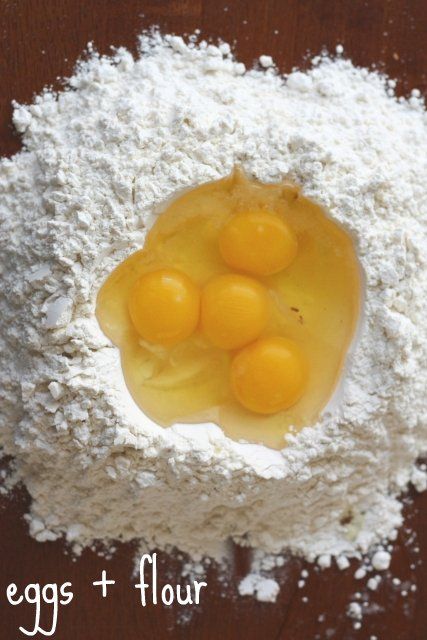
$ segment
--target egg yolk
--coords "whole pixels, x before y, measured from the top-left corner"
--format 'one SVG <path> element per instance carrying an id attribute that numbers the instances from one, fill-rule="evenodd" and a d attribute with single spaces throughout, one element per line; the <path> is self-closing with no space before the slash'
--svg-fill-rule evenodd
<path id="1" fill-rule="evenodd" d="M 302 395 L 307 380 L 307 367 L 301 351 L 295 342 L 281 336 L 263 338 L 244 348 L 233 359 L 230 372 L 231 387 L 236 398 L 245 408 L 259 414 L 273 414 L 286 409 L 295 404 Z"/>
<path id="2" fill-rule="evenodd" d="M 289 266 L 296 257 L 298 246 L 295 234 L 283 219 L 267 211 L 260 211 L 237 213 L 224 225 L 219 235 L 219 247 L 221 255 L 228 266 L 234 269 L 262 276 L 275 274 Z"/>
<path id="3" fill-rule="evenodd" d="M 237 349 L 258 338 L 266 325 L 268 314 L 268 298 L 266 290 L 257 281 L 244 276 L 233 274 L 225 274 L 213 278 L 203 289 L 201 299 L 201 327 L 203 332 L 214 346 L 224 349 Z"/>
<path id="4" fill-rule="evenodd" d="M 160 269 L 144 275 L 137 280 L 130 293 L 128 303 L 129 313 L 135 329 L 142 338 L 150 342 L 162 345 L 172 345 L 187 338 L 194 332 L 199 320 L 200 299 L 199 290 L 187 275 L 175 269 Z"/>

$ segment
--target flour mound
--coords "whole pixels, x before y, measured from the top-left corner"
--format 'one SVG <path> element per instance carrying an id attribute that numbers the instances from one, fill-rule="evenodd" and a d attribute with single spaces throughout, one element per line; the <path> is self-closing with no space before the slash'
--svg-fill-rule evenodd
<path id="1" fill-rule="evenodd" d="M 387 79 L 341 59 L 317 58 L 308 73 L 294 72 L 285 80 L 271 67 L 249 71 L 231 57 L 228 45 L 185 44 L 180 37 L 142 36 L 139 59 L 120 48 L 111 59 L 95 55 L 80 65 L 59 96 L 45 91 L 29 106 L 15 105 L 14 124 L 23 137 L 24 151 L 0 163 L 0 238 L 3 267 L 0 277 L 0 438 L 4 453 L 15 457 L 16 472 L 31 494 L 30 531 L 39 541 L 65 536 L 68 541 L 85 546 L 99 540 L 143 538 L 149 547 L 174 545 L 191 554 L 218 554 L 227 538 L 274 553 L 286 548 L 309 557 L 353 555 L 392 534 L 401 521 L 401 505 L 397 497 L 412 478 L 425 488 L 423 472 L 414 467 L 417 456 L 427 450 L 425 399 L 426 395 L 427 271 L 426 267 L 427 161 L 427 119 L 417 91 L 407 100 L 397 100 Z M 124 385 L 117 351 L 101 333 L 94 315 L 95 297 L 110 270 L 143 243 L 146 225 L 166 200 L 180 190 L 228 175 L 236 163 L 260 180 L 270 182 L 288 179 L 300 183 L 305 194 L 320 204 L 353 235 L 365 276 L 365 314 L 357 345 L 351 354 L 339 398 L 318 423 L 289 438 L 282 451 L 230 441 L 216 425 L 177 425 L 167 430 L 156 426 L 135 406 Z"/>

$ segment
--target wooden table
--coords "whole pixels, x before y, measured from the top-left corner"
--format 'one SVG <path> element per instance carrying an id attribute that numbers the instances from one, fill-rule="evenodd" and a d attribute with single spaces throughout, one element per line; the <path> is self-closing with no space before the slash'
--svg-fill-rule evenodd
<path id="1" fill-rule="evenodd" d="M 237 552 L 230 588 L 218 585 L 214 568 L 209 572 L 207 592 L 199 607 L 192 607 L 184 625 L 182 608 L 160 606 L 142 607 L 130 578 L 134 548 L 122 545 L 111 562 L 87 551 L 75 562 L 63 553 L 62 543 L 37 543 L 29 538 L 23 515 L 29 498 L 22 489 L 12 501 L 2 501 L 0 536 L 0 637 L 9 640 L 27 637 L 18 632 L 18 625 L 33 629 L 33 605 L 10 606 L 5 600 L 5 588 L 13 581 L 21 588 L 31 582 L 46 583 L 72 581 L 74 601 L 61 609 L 56 637 L 61 640 L 162 640 L 167 638 L 195 640 L 352 640 L 367 640 L 375 635 L 380 640 L 427 640 L 427 571 L 427 495 L 410 495 L 406 500 L 406 522 L 395 548 L 391 569 L 376 592 L 371 594 L 361 630 L 355 630 L 345 611 L 357 591 L 366 591 L 366 582 L 354 579 L 355 564 L 347 571 L 310 569 L 306 586 L 300 589 L 297 584 L 304 561 L 290 558 L 277 575 L 282 589 L 275 605 L 234 597 L 236 583 L 249 567 L 246 553 Z M 400 81 L 398 87 L 404 92 L 415 86 L 426 92 L 427 46 L 427 0 L 126 0 L 0 0 L 0 67 L 2 86 L 0 101 L 0 151 L 8 155 L 18 150 L 21 143 L 10 127 L 11 99 L 27 102 L 47 84 L 58 85 L 57 78 L 71 73 L 75 61 L 90 39 L 102 53 L 109 52 L 109 45 L 124 45 L 134 50 L 136 37 L 141 30 L 156 23 L 166 32 L 188 33 L 200 27 L 204 36 L 236 42 L 237 56 L 249 65 L 259 54 L 271 54 L 284 72 L 305 63 L 307 52 L 317 53 L 325 45 L 331 52 L 339 42 L 356 63 L 369 66 L 373 63 Z M 116 581 L 105 600 L 91 583 L 100 578 L 102 568 Z M 175 560 L 162 556 L 161 580 L 166 580 L 166 570 L 178 565 Z M 401 579 L 401 585 L 392 584 L 392 575 Z M 410 583 L 418 588 L 403 595 Z"/>

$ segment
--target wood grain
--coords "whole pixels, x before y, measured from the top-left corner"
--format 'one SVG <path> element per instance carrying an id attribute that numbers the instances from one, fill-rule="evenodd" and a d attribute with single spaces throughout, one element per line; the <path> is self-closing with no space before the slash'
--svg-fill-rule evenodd
<path id="1" fill-rule="evenodd" d="M 0 636 L 6 640 L 24 637 L 18 630 L 19 624 L 31 628 L 32 612 L 31 606 L 10 607 L 4 600 L 6 586 L 13 581 L 21 587 L 30 582 L 72 582 L 75 596 L 71 606 L 62 609 L 56 638 L 63 640 L 162 640 L 166 639 L 211 640 L 368 640 L 374 635 L 380 640 L 427 640 L 427 570 L 427 494 L 406 497 L 406 521 L 394 550 L 392 566 L 376 592 L 371 594 L 361 630 L 355 630 L 344 612 L 357 591 L 363 591 L 366 581 L 354 580 L 355 565 L 345 571 L 311 569 L 305 588 L 299 589 L 297 584 L 304 561 L 290 558 L 276 574 L 282 586 L 276 605 L 232 598 L 237 582 L 247 571 L 247 553 L 236 549 L 229 587 L 219 585 L 214 567 L 208 574 L 208 591 L 199 607 L 192 607 L 187 623 L 178 623 L 184 616 L 177 606 L 142 608 L 130 578 L 134 548 L 120 545 L 117 555 L 109 562 L 88 551 L 75 562 L 64 553 L 61 542 L 40 544 L 30 539 L 22 516 L 29 499 L 22 489 L 12 501 L 2 500 L 0 530 Z M 427 46 L 427 2 L 423 0 L 151 0 L 0 0 L 0 71 L 2 82 L 0 101 L 0 153 L 13 154 L 21 145 L 11 126 L 11 99 L 27 102 L 47 84 L 60 87 L 59 78 L 70 74 L 76 60 L 90 39 L 102 53 L 108 53 L 110 45 L 124 45 L 134 50 L 137 34 L 143 29 L 158 24 L 164 31 L 184 34 L 200 28 L 204 36 L 234 42 L 238 57 L 249 64 L 262 53 L 271 54 L 284 72 L 307 63 L 307 52 L 318 53 L 324 46 L 331 50 L 340 42 L 356 63 L 367 66 L 374 64 L 399 80 L 399 90 L 404 92 L 415 86 L 426 92 Z M 103 600 L 91 585 L 105 567 L 116 582 L 111 592 L 115 594 Z M 162 555 L 161 581 L 167 582 L 167 575 L 179 566 L 176 560 Z M 417 590 L 402 596 L 406 583 L 416 585 Z M 394 585 L 390 576 L 399 577 L 403 585 Z"/>

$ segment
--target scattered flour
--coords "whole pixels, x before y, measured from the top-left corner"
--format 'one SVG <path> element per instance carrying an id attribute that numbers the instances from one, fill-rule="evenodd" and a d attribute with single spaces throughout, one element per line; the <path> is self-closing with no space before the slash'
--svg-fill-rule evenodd
<path id="1" fill-rule="evenodd" d="M 239 583 L 238 591 L 241 596 L 255 596 L 258 601 L 265 602 L 275 602 L 280 589 L 280 587 L 276 580 L 269 578 L 262 577 L 261 575 L 250 573 Z"/>
<path id="2" fill-rule="evenodd" d="M 373 568 L 378 571 L 383 571 L 388 569 L 390 565 L 391 560 L 391 556 L 389 552 L 382 550 L 378 550 L 380 551 L 376 551 L 371 560 Z"/>
<path id="3" fill-rule="evenodd" d="M 82 63 L 59 96 L 45 90 L 30 106 L 15 105 L 14 124 L 23 137 L 24 151 L 0 163 L 0 237 L 2 260 L 0 279 L 0 440 L 5 454 L 15 457 L 15 472 L 31 494 L 30 532 L 40 541 L 62 537 L 81 547 L 97 540 L 144 538 L 147 547 L 174 545 L 188 554 L 222 555 L 227 538 L 276 554 L 285 548 L 326 565 L 336 556 L 344 569 L 347 560 L 393 534 L 402 521 L 399 494 L 412 479 L 420 490 L 426 487 L 426 471 L 415 467 L 416 458 L 426 450 L 426 309 L 427 119 L 417 91 L 407 101 L 394 98 L 392 84 L 378 74 L 355 68 L 348 60 L 318 57 L 309 73 L 294 72 L 285 80 L 276 73 L 268 56 L 259 61 L 269 71 L 249 70 L 231 57 L 229 45 L 187 44 L 179 37 L 142 36 L 139 59 L 120 48 L 112 58 L 94 56 Z M 281 452 L 228 440 L 216 425 L 178 425 L 164 430 L 148 420 L 132 402 L 123 382 L 118 353 L 101 332 L 94 316 L 95 297 L 104 278 L 124 258 L 143 244 L 146 226 L 165 201 L 179 190 L 227 175 L 236 162 L 263 182 L 290 179 L 301 184 L 305 194 L 322 205 L 353 234 L 365 277 L 365 318 L 356 347 L 350 356 L 338 403 L 323 416 L 321 422 L 287 439 Z M 265 600 L 274 599 L 276 587 L 269 579 L 250 580 L 240 590 L 252 589 Z M 359 623 L 359 608 L 352 604 L 351 615 Z M 385 568 L 385 555 L 375 565 Z"/>

